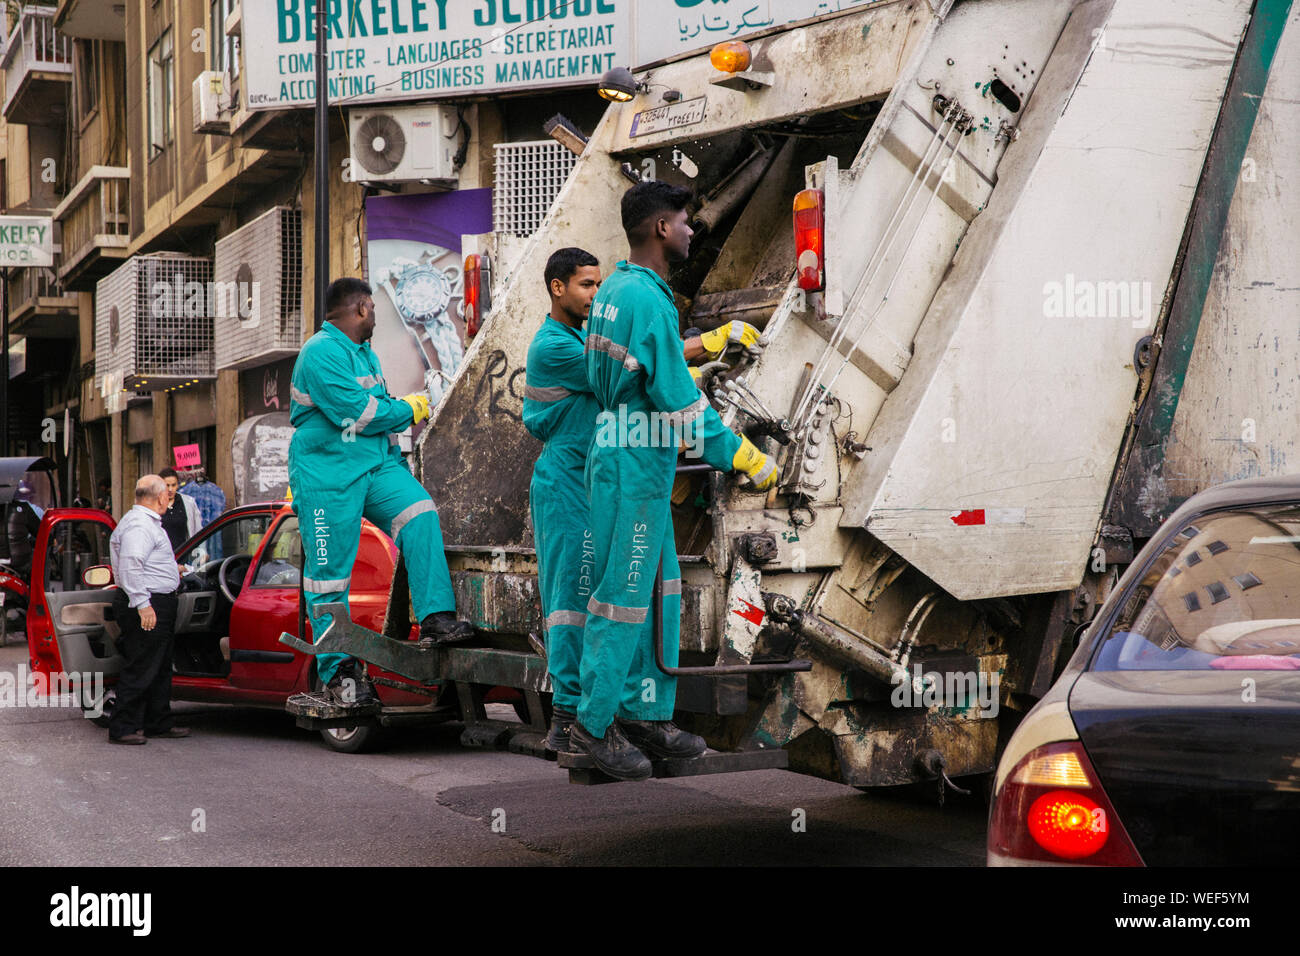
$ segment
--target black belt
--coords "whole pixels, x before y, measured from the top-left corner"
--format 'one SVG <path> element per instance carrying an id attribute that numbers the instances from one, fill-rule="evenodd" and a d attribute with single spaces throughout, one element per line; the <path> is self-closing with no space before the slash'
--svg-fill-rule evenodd
<path id="1" fill-rule="evenodd" d="M 178 591 L 175 590 L 167 592 L 149 592 L 151 601 L 155 598 L 169 599 L 174 600 L 178 598 Z M 125 589 L 119 587 L 116 595 L 129 603 L 130 598 Z"/>

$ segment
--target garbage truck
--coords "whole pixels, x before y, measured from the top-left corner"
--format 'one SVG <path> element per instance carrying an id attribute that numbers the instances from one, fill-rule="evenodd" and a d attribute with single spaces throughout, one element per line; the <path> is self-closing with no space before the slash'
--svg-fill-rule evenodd
<path id="1" fill-rule="evenodd" d="M 683 459 L 672 511 L 683 584 L 678 722 L 708 739 L 713 770 L 779 766 L 866 788 L 989 773 L 1016 719 L 1051 685 L 1075 638 L 1141 544 L 1183 499 L 1218 480 L 1284 472 L 1295 455 L 1300 353 L 1300 179 L 1294 104 L 1300 100 L 1300 26 L 1288 0 L 879 0 L 781 27 L 629 75 L 595 129 L 564 132 L 580 157 L 540 228 L 512 256 L 498 255 L 489 313 L 415 450 L 414 468 L 438 506 L 461 611 L 483 632 L 486 647 L 421 652 L 404 640 L 411 618 L 400 567 L 383 634 L 336 628 L 329 646 L 457 691 L 469 742 L 538 753 L 548 687 L 527 489 L 539 446 L 521 424 L 526 348 L 545 315 L 543 264 L 561 246 L 591 250 L 608 270 L 628 253 L 618 213 L 620 195 L 638 180 L 661 179 L 691 188 L 692 255 L 671 274 L 683 333 L 741 319 L 763 330 L 766 348 L 708 364 L 700 384 L 727 424 L 777 458 L 781 478 L 769 493 Z M 533 719 L 512 729 L 484 714 L 483 688 L 518 687 Z"/>

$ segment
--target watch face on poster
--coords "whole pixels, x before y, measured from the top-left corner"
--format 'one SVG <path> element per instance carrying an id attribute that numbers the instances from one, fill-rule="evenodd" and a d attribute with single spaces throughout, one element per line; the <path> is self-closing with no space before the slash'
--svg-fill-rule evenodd
<path id="1" fill-rule="evenodd" d="M 453 375 L 465 352 L 465 326 L 461 311 L 463 284 L 459 255 L 437 246 L 405 240 L 371 242 L 371 272 L 376 293 L 376 319 L 372 345 L 382 365 L 391 395 L 400 395 L 426 390 L 435 404 L 445 390 L 446 377 Z"/>

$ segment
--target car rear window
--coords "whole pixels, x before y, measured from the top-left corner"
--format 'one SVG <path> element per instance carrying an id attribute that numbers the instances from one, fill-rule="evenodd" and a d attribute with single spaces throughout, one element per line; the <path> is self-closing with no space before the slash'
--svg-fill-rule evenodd
<path id="1" fill-rule="evenodd" d="M 1300 507 L 1292 505 L 1225 512 L 1200 518 L 1180 529 L 1133 588 L 1093 662 L 1093 670 L 1300 670 Z"/>

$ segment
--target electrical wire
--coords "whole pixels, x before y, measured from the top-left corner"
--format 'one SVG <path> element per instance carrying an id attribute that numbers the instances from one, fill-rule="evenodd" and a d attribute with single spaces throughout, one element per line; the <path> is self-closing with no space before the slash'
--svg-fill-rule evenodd
<path id="1" fill-rule="evenodd" d="M 825 387 L 825 393 L 832 391 L 852 355 L 887 303 L 891 292 L 901 272 L 927 213 L 937 195 L 943 180 L 942 170 L 935 180 L 934 185 L 899 259 L 898 265 L 893 272 L 879 303 L 869 317 L 842 360 L 832 379 Z M 955 157 L 960 141 L 960 134 L 958 139 L 954 142 L 942 168 L 946 168 Z M 853 315 L 856 310 L 856 302 L 852 302 L 845 315 Z M 955 123 L 948 136 L 954 131 L 960 131 L 960 123 Z M 864 284 L 860 295 L 865 296 L 866 288 Z M 944 140 L 943 147 L 947 147 L 948 141 L 947 135 Z M 807 417 L 812 418 L 812 410 Z"/>
<path id="2" fill-rule="evenodd" d="M 943 120 L 934 132 L 903 194 L 896 205 L 864 272 L 859 288 L 865 290 L 873 280 L 887 258 L 906 218 L 929 177 L 952 131 L 956 127 L 958 114 L 954 103 L 946 112 Z M 817 363 L 797 404 L 791 420 L 797 436 L 801 435 L 814 407 L 821 402 L 813 402 L 813 397 L 822 389 L 821 382 L 852 322 L 854 302 L 846 309 Z"/>

